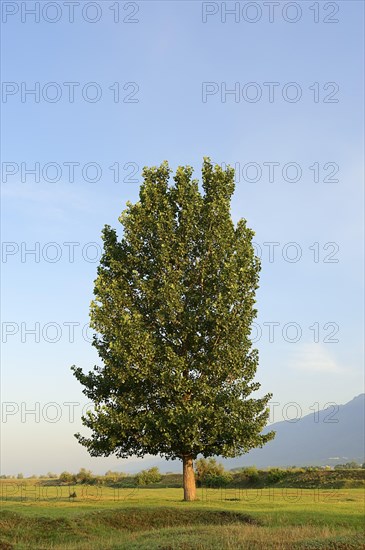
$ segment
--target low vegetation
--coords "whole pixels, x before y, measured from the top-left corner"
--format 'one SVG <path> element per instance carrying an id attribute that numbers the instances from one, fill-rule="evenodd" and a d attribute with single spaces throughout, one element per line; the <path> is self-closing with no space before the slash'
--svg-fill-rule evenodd
<path id="1" fill-rule="evenodd" d="M 283 468 L 271 468 L 259 470 L 254 466 L 238 468 L 229 471 L 225 470 L 224 466 L 213 458 L 206 459 L 202 458 L 195 461 L 195 476 L 198 487 L 224 487 L 259 488 L 272 486 L 312 488 L 317 487 L 327 488 L 356 487 L 365 487 L 365 468 L 353 462 L 333 468 L 316 466 Z M 35 480 L 44 485 L 94 485 L 127 488 L 139 486 L 146 486 L 158 488 L 181 488 L 183 484 L 182 474 L 174 473 L 162 474 L 156 466 L 133 475 L 122 472 L 108 470 L 104 475 L 95 475 L 89 470 L 81 468 L 78 473 L 63 472 L 59 475 L 50 473 L 37 477 L 33 475 L 27 478 L 20 474 L 16 476 L 1 476 L 0 479 Z"/>
<path id="2" fill-rule="evenodd" d="M 0 550 L 136 550 L 216 550 L 227 549 L 340 550 L 365 549 L 363 542 L 364 486 L 365 468 L 322 469 L 318 467 L 258 470 L 254 466 L 228 471 L 214 459 L 201 459 L 195 462 L 195 475 L 197 483 L 197 500 L 189 503 L 182 501 L 182 475 L 173 473 L 163 474 L 155 467 L 144 470 L 133 476 L 110 470 L 99 476 L 82 467 L 78 473 L 63 472 L 59 475 L 51 473 L 37 478 L 20 476 L 0 480 L 1 502 L 0 525 Z"/>
<path id="3" fill-rule="evenodd" d="M 137 486 L 132 489 L 80 484 L 75 486 L 37 485 L 39 480 L 2 480 L 0 484 L 2 499 L 0 518 L 0 550 L 124 550 L 144 549 L 161 550 L 282 549 L 289 550 L 320 549 L 347 550 L 363 548 L 363 489 L 290 489 L 274 487 L 262 488 L 218 488 L 200 487 L 197 491 L 198 501 L 191 503 L 183 502 L 180 488 L 156 488 L 152 490 L 147 486 Z M 74 491 L 77 496 L 68 498 Z"/>

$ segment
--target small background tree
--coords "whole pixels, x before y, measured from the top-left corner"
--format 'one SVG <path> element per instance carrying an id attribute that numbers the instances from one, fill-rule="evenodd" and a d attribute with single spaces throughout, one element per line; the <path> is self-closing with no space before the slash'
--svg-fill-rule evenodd
<path id="1" fill-rule="evenodd" d="M 93 476 L 92 471 L 84 468 L 81 468 L 75 477 L 77 483 L 86 484 L 91 483 L 93 479 Z"/>
<path id="2" fill-rule="evenodd" d="M 353 461 L 343 464 L 338 464 L 334 466 L 334 469 L 360 469 L 361 467 L 361 465 Z"/>
<path id="3" fill-rule="evenodd" d="M 157 483 L 162 480 L 162 476 L 160 472 L 158 467 L 152 467 L 152 468 L 145 470 L 143 470 L 137 474 L 136 474 L 135 478 L 137 485 L 147 485 L 155 483 Z"/>
<path id="4" fill-rule="evenodd" d="M 76 481 L 76 476 L 70 472 L 64 471 L 59 475 L 59 481 L 63 483 L 75 483 Z"/>
<path id="5" fill-rule="evenodd" d="M 221 487 L 226 485 L 230 483 L 233 479 L 233 475 L 225 470 L 223 464 L 216 462 L 218 461 L 214 458 L 205 459 L 200 457 L 195 463 L 196 478 L 198 486 L 215 487 Z"/>
<path id="6" fill-rule="evenodd" d="M 259 473 L 256 467 L 257 466 L 249 466 L 241 469 L 240 472 L 244 479 L 246 479 L 252 484 L 256 484 L 259 480 Z"/>
<path id="7" fill-rule="evenodd" d="M 104 365 L 85 375 L 80 368 L 73 367 L 74 374 L 83 386 L 85 395 L 95 403 L 95 409 L 83 417 L 83 424 L 92 430 L 89 438 L 76 434 L 79 441 L 94 456 L 115 454 L 119 457 L 154 455 L 181 459 L 183 463 L 184 500 L 194 500 L 196 495 L 193 462 L 197 455 L 235 457 L 272 439 L 273 433 L 261 434 L 268 419 L 270 394 L 255 399 L 249 396 L 261 386 L 254 379 L 258 363 L 258 353 L 252 346 L 250 338 L 251 324 L 256 315 L 255 292 L 258 287 L 260 264 L 252 245 L 253 232 L 242 218 L 235 227 L 230 216 L 230 202 L 234 189 L 234 170 L 228 167 L 225 171 L 205 158 L 202 173 L 203 194 L 197 180 L 192 179 L 192 167 L 178 167 L 172 186 L 167 161 L 158 167 L 144 169 L 139 201 L 128 205 L 120 220 L 125 231 L 120 241 L 116 231 L 107 225 L 103 231 L 104 250 L 94 288 L 95 299 L 91 305 L 91 327 L 95 329 L 94 344 Z"/>
<path id="8" fill-rule="evenodd" d="M 116 471 L 109 470 L 104 474 L 105 481 L 114 483 L 120 481 L 127 476 L 126 475 L 125 473 Z"/>

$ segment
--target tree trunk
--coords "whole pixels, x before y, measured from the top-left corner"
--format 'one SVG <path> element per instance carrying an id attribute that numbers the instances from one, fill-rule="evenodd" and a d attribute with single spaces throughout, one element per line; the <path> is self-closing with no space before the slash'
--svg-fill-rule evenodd
<path id="1" fill-rule="evenodd" d="M 193 468 L 193 458 L 190 456 L 183 456 L 183 477 L 184 497 L 184 501 L 194 501 L 196 498 L 196 487 L 195 476 Z"/>

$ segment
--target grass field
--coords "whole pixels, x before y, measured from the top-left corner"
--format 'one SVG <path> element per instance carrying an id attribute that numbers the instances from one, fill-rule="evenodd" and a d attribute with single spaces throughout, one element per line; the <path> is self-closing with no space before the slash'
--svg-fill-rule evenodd
<path id="1" fill-rule="evenodd" d="M 364 489 L 292 489 L 278 488 L 248 489 L 198 489 L 199 500 L 193 503 L 182 502 L 182 489 L 117 489 L 84 485 L 75 487 L 77 494 L 75 499 L 69 499 L 69 487 L 42 486 L 33 480 L 17 481 L 1 481 L 0 550 L 31 549 L 101 550 L 132 549 L 247 549 L 364 549 Z"/>

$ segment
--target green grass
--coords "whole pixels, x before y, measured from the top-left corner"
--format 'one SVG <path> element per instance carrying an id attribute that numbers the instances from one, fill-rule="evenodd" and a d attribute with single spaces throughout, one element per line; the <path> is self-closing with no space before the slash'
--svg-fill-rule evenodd
<path id="1" fill-rule="evenodd" d="M 24 483 L 3 481 L 0 486 L 2 496 L 0 520 L 0 550 L 51 549 L 79 550 L 154 549 L 165 550 L 180 549 L 275 549 L 327 549 L 342 550 L 365 548 L 362 542 L 363 531 L 364 489 L 288 489 L 280 488 L 248 489 L 198 489 L 198 501 L 191 503 L 182 502 L 182 489 L 114 489 L 109 487 L 75 486 L 77 497 L 73 502 L 68 498 L 69 487 L 45 487 L 28 480 Z"/>

